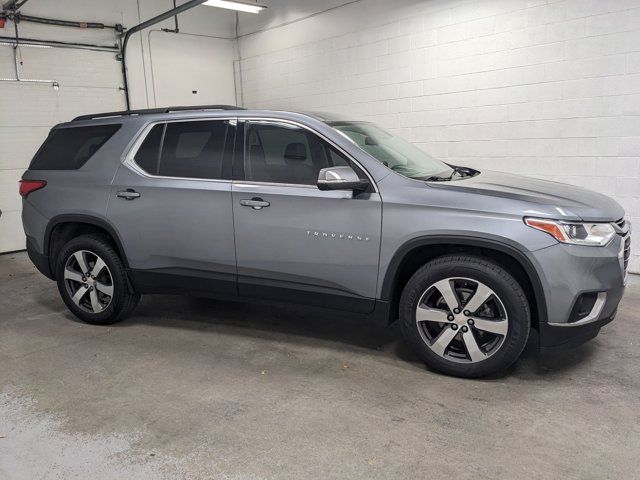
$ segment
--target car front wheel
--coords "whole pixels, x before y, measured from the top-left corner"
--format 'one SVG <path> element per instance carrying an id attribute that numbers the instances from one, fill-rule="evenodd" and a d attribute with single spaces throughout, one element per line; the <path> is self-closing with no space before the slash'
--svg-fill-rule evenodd
<path id="1" fill-rule="evenodd" d="M 515 362 L 526 345 L 530 327 L 530 312 L 526 295 L 514 277 L 501 266 L 485 258 L 465 255 L 451 255 L 437 258 L 427 263 L 416 272 L 405 287 L 400 300 L 400 319 L 403 336 L 429 367 L 447 374 L 463 377 L 479 377 L 497 373 L 506 369 Z"/>

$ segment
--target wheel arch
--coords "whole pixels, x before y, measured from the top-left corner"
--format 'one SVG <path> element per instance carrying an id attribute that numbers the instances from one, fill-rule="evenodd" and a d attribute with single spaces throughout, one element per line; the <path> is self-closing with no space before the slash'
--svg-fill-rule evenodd
<path id="1" fill-rule="evenodd" d="M 49 259 L 52 273 L 55 277 L 55 257 L 57 252 L 68 239 L 80 235 L 90 233 L 100 233 L 108 237 L 120 256 L 126 268 L 130 267 L 129 266 L 123 245 L 117 233 L 111 224 L 102 218 L 89 215 L 77 214 L 62 214 L 52 218 L 47 225 L 45 232 L 43 249 L 45 254 Z"/>
<path id="2" fill-rule="evenodd" d="M 547 322 L 547 312 L 545 295 L 538 271 L 532 262 L 522 250 L 502 239 L 494 238 L 471 237 L 462 235 L 430 235 L 416 238 L 408 241 L 397 250 L 389 264 L 383 280 L 380 296 L 381 300 L 389 302 L 390 314 L 389 320 L 394 321 L 397 317 L 399 298 L 403 287 L 416 270 L 433 258 L 452 253 L 463 253 L 480 255 L 491 259 L 500 264 L 512 273 L 521 284 L 527 296 L 532 312 L 532 325 L 535 329 L 540 322 Z"/>

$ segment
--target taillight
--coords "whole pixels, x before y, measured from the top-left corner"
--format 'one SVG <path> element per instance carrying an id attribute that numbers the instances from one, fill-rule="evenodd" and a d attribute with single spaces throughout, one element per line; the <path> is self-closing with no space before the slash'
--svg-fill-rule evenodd
<path id="1" fill-rule="evenodd" d="M 29 194 L 46 186 L 47 182 L 42 180 L 20 180 L 19 191 L 20 195 L 26 198 Z"/>

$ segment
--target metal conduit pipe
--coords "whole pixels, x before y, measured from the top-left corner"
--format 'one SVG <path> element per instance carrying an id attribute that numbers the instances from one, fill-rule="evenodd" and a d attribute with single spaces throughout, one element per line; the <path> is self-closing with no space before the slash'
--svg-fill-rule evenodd
<path id="1" fill-rule="evenodd" d="M 72 27 L 80 28 L 103 29 L 107 28 L 122 32 L 123 28 L 121 24 L 111 25 L 106 25 L 102 23 L 92 22 L 81 22 L 47 18 L 25 15 L 21 13 L 16 13 L 13 15 L 8 15 L 7 18 L 11 20 L 11 16 L 15 17 L 15 21 L 22 22 L 30 22 L 50 25 Z"/>
<path id="2" fill-rule="evenodd" d="M 175 28 L 173 29 L 167 28 L 163 28 L 160 30 L 166 32 L 171 33 L 180 33 L 179 28 L 178 20 L 178 16 L 176 14 L 174 17 Z M 176 0 L 173 0 L 174 9 L 175 7 L 176 9 L 177 5 Z"/>
<path id="3" fill-rule="evenodd" d="M 27 15 L 17 12 L 9 11 L 11 12 L 0 14 L 1 18 L 18 23 L 23 22 L 29 22 L 49 25 L 79 28 L 98 29 L 112 29 L 118 32 L 122 32 L 124 29 L 121 24 L 109 25 L 96 22 L 84 22 L 47 18 Z"/>
<path id="4" fill-rule="evenodd" d="M 127 30 L 123 37 L 121 47 L 122 65 L 122 69 L 127 110 L 130 110 L 130 100 L 126 62 L 126 48 L 131 35 L 178 14 L 202 4 L 207 0 L 191 0 L 183 4 L 137 25 Z"/>
<path id="5" fill-rule="evenodd" d="M 68 42 L 49 40 L 44 40 L 21 37 L 17 43 L 15 37 L 4 36 L 0 36 L 0 44 L 15 46 L 16 44 L 20 46 L 34 46 L 32 45 L 63 48 L 84 49 L 89 50 L 111 52 L 119 53 L 119 48 L 115 45 L 111 46 L 105 45 L 90 44 L 84 43 Z"/>
<path id="6" fill-rule="evenodd" d="M 32 83 L 50 83 L 57 89 L 58 83 L 54 80 L 25 79 L 21 77 L 20 67 L 17 56 L 17 47 L 24 47 L 49 48 L 53 47 L 79 49 L 110 52 L 120 52 L 117 45 L 110 46 L 93 44 L 24 38 L 20 37 L 18 33 L 18 24 L 22 21 L 58 26 L 82 28 L 91 28 L 100 29 L 109 28 L 119 32 L 125 30 L 121 24 L 111 25 L 95 22 L 80 22 L 32 16 L 21 14 L 18 10 L 29 0 L 11 0 L 3 5 L 4 12 L 0 12 L 0 18 L 14 22 L 15 37 L 0 36 L 0 44 L 12 47 L 14 51 L 15 71 L 15 78 L 2 78 L 0 81 Z"/>

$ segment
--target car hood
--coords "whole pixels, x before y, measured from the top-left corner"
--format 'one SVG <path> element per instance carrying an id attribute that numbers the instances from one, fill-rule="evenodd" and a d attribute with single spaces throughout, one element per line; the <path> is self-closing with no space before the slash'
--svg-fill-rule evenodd
<path id="1" fill-rule="evenodd" d="M 571 219 L 580 219 L 586 221 L 614 221 L 624 217 L 624 209 L 614 200 L 602 194 L 576 186 L 550 181 L 510 174 L 488 171 L 484 171 L 473 177 L 439 184 L 431 183 L 431 185 L 444 185 L 448 188 L 475 194 L 514 200 L 527 205 L 526 212 L 532 216 L 538 215 L 545 217 Z"/>

